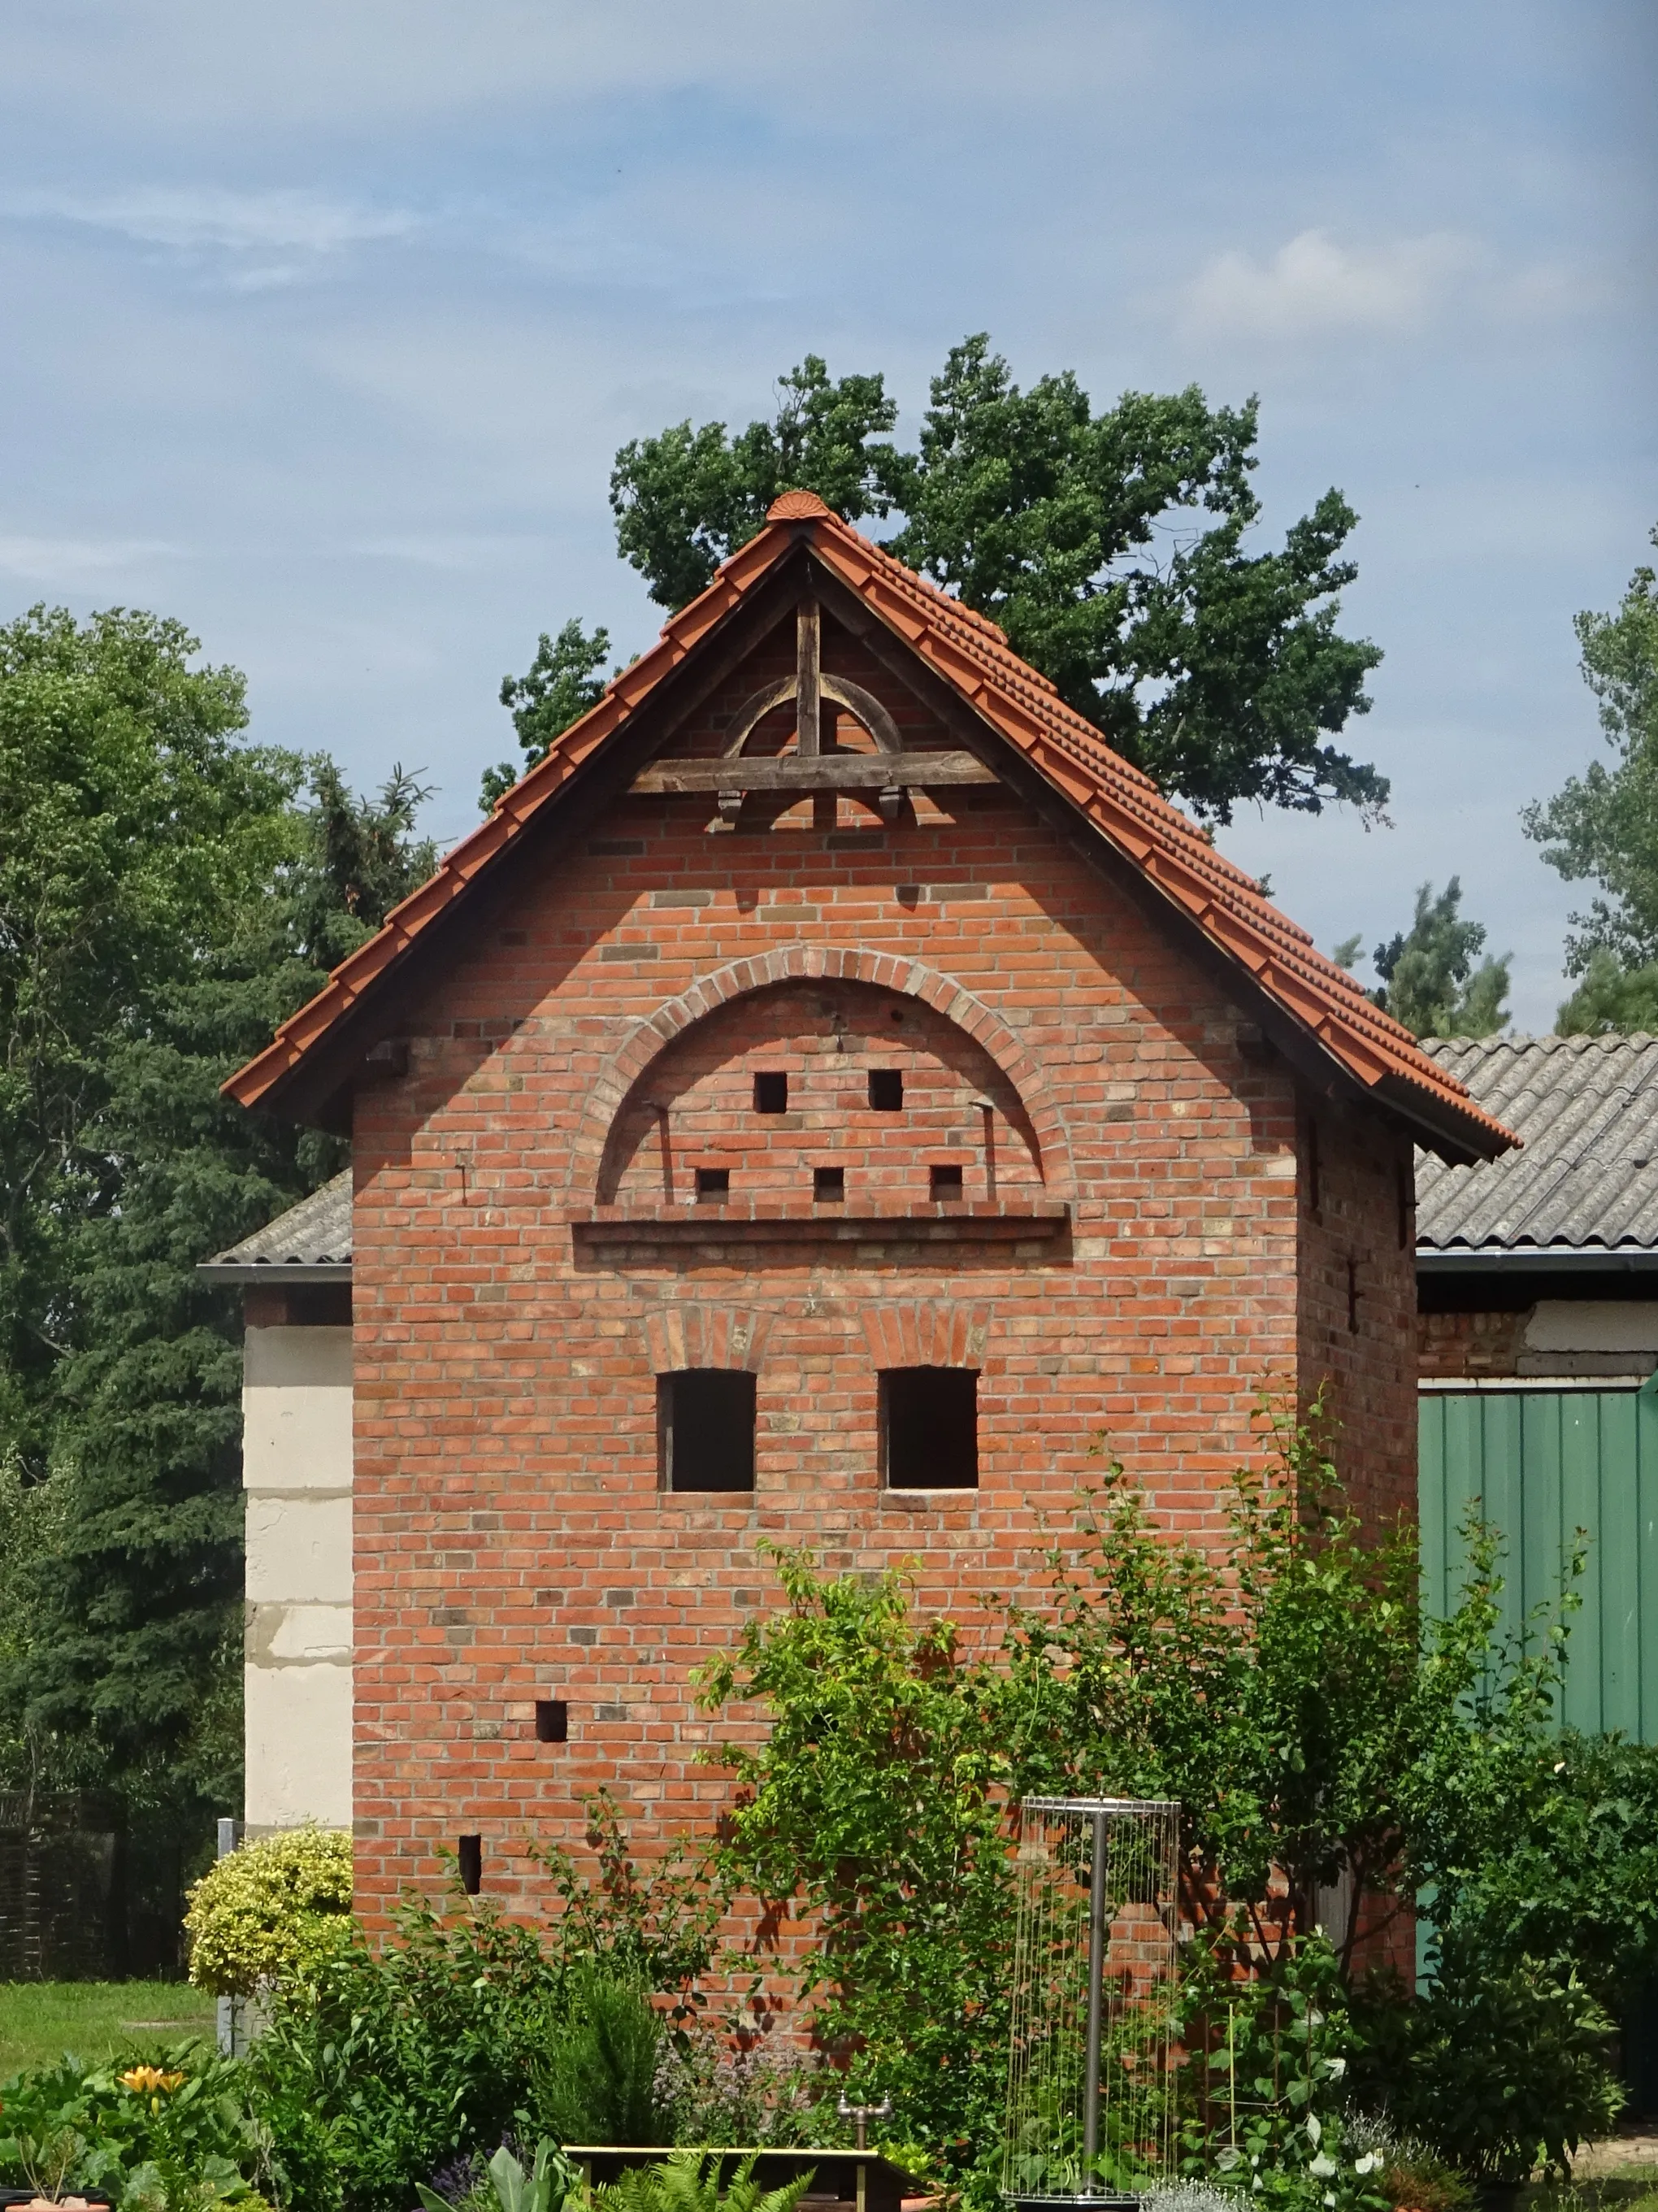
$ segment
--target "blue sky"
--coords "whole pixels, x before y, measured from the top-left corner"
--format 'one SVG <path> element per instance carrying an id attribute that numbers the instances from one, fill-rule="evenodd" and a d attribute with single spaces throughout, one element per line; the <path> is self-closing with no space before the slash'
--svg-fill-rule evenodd
<path id="1" fill-rule="evenodd" d="M 660 617 L 614 552 L 605 489 L 615 447 L 686 415 L 746 422 L 803 352 L 888 374 L 911 434 L 947 346 L 986 328 L 1023 379 L 1071 366 L 1097 398 L 1199 380 L 1215 400 L 1261 395 L 1264 527 L 1275 534 L 1333 482 L 1361 513 L 1346 623 L 1385 647 L 1371 715 L 1349 734 L 1394 779 L 1393 829 L 1248 815 L 1222 839 L 1327 945 L 1355 929 L 1370 944 L 1406 920 L 1414 884 L 1457 871 L 1497 951 L 1513 950 L 1521 1025 L 1551 1022 L 1571 890 L 1543 868 L 1516 818 L 1600 744 L 1570 625 L 1575 609 L 1613 605 L 1658 519 L 1654 252 L 1658 190 L 1658 18 L 1649 0 L 1383 0 L 1370 9 L 1106 0 L 670 6 L 647 0 L 297 0 L 261 10 L 202 0 L 12 0 L 0 17 L 0 605 L 146 604 L 179 615 L 248 677 L 258 735 L 333 752 L 361 785 L 403 760 L 440 786 L 428 819 L 446 837 L 471 826 L 481 767 L 512 749 L 498 686 L 569 613 L 608 623 L 623 653 L 648 642 Z"/>

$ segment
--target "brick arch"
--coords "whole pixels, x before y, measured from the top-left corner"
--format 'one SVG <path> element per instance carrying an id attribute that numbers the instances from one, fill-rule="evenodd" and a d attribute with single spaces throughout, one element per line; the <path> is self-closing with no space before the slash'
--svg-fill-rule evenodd
<path id="1" fill-rule="evenodd" d="M 705 1367 L 760 1372 L 772 1319 L 770 1313 L 750 1308 L 683 1302 L 656 1307 L 644 1316 L 643 1326 L 647 1356 L 653 1373 L 662 1374 Z"/>
<path id="2" fill-rule="evenodd" d="M 1038 1066 L 1003 1018 L 948 975 L 904 957 L 798 943 L 731 963 L 704 976 L 643 1021 L 603 1066 L 589 1093 L 574 1149 L 571 1194 L 589 1198 L 597 1188 L 610 1130 L 624 1104 L 659 1054 L 698 1022 L 736 999 L 790 982 L 856 981 L 908 996 L 926 1004 L 974 1040 L 993 1060 L 1017 1094 L 1037 1140 L 1037 1170 L 1051 1197 L 1075 1199 L 1074 1173 L 1067 1131 Z"/>
<path id="3" fill-rule="evenodd" d="M 872 1359 L 877 1370 L 920 1366 L 979 1368 L 985 1356 L 992 1312 L 987 1305 L 932 1301 L 900 1300 L 875 1304 L 864 1310 L 863 1326 Z"/>

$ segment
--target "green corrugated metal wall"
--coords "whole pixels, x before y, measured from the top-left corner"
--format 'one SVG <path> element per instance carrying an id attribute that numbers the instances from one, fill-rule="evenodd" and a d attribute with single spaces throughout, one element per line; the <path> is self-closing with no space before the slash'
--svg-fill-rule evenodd
<path id="1" fill-rule="evenodd" d="M 1559 1596 L 1564 1558 L 1580 1526 L 1590 1539 L 1581 1609 L 1573 1616 L 1564 1706 L 1566 1721 L 1588 1732 L 1619 1730 L 1635 1739 L 1658 1742 L 1658 1401 L 1650 1384 L 1641 1389 L 1424 1391 L 1419 1400 L 1419 1500 L 1424 1601 L 1437 1612 L 1448 1612 L 1460 1588 L 1462 1553 L 1457 1527 L 1473 1509 L 1506 1538 L 1504 1626 L 1515 1629 L 1532 1607 Z"/>

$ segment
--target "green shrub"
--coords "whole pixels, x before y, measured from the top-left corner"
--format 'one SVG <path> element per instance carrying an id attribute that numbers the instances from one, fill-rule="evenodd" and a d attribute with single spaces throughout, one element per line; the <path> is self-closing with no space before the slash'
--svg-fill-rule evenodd
<path id="1" fill-rule="evenodd" d="M 1432 1985 L 1410 2007 L 1370 1999 L 1366 2023 L 1370 2042 L 1363 2093 L 1463 2171 L 1479 2180 L 1522 2181 L 1540 2161 L 1564 2175 L 1579 2143 L 1609 2133 L 1622 2106 L 1623 2093 L 1610 2065 L 1614 2023 L 1569 1959 L 1503 1960 L 1458 1942 L 1440 1944 Z"/>
<path id="2" fill-rule="evenodd" d="M 1181 2090 L 1182 2170 L 1188 2177 L 1243 2189 L 1263 2206 L 1321 2206 L 1329 2212 L 1384 2212 L 1381 2154 L 1353 2136 L 1349 2120 L 1347 2082 L 1358 2038 L 1350 2018 L 1338 1954 L 1321 1933 L 1284 1946 L 1264 1970 L 1247 1980 L 1235 1978 L 1238 1946 L 1218 1936 L 1198 1939 L 1187 1948 L 1179 1999 L 1181 2042 L 1187 2056 Z"/>
<path id="3" fill-rule="evenodd" d="M 106 2191 L 123 2212 L 192 2212 L 191 2208 L 231 2200 L 256 2209 L 255 2185 L 271 2185 L 269 2136 L 252 2112 L 244 2069 L 200 2044 L 190 2042 L 161 2055 L 161 2063 L 88 2068 L 75 2060 L 13 2078 L 0 2091 L 0 2185 L 40 2187 L 42 2184 Z"/>
<path id="4" fill-rule="evenodd" d="M 248 1842 L 221 1859 L 191 1887 L 185 1923 L 191 1944 L 191 1979 L 216 1995 L 247 1996 L 264 1986 L 292 1981 L 312 1984 L 349 1936 L 352 1890 L 352 1846 L 349 1833 L 313 1826 Z"/>
<path id="5" fill-rule="evenodd" d="M 566 2016 L 554 2025 L 536 2083 L 537 2119 L 563 2144 L 668 2145 L 674 2140 L 673 2115 L 658 2098 L 657 2077 L 669 2033 L 667 2023 L 637 1984 L 586 1966 L 570 1977 L 565 1990 Z"/>

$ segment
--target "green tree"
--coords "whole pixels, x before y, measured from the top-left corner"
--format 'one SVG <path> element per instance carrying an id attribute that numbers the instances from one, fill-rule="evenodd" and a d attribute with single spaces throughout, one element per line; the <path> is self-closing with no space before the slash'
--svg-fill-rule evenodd
<path id="1" fill-rule="evenodd" d="M 241 1113 L 217 1088 L 431 864 L 411 832 L 419 787 L 398 771 L 378 805 L 353 800 L 327 761 L 310 763 L 313 804 L 301 803 L 308 764 L 299 756 L 246 743 L 243 682 L 234 670 L 196 665 L 197 642 L 176 622 L 118 610 L 87 620 L 36 608 L 0 633 L 0 1159 L 6 1177 L 0 1265 L 0 1456 L 27 1493 L 27 1526 L 54 1531 L 21 1582 L 0 1673 L 7 1762 L 50 1781 L 122 1778 L 131 1797 L 176 1805 L 233 1793 L 240 1750 L 239 1309 L 234 1297 L 202 1285 L 195 1263 L 264 1222 L 335 1169 L 339 1146 Z"/>
<path id="2" fill-rule="evenodd" d="M 1418 1036 L 1479 1037 L 1493 1034 L 1506 1024 L 1512 955 L 1479 958 L 1487 934 L 1485 927 L 1461 916 L 1461 885 L 1455 875 L 1437 896 L 1430 882 L 1418 888 L 1412 927 L 1376 948 L 1371 957 L 1382 984 L 1373 994 L 1376 1003 Z M 1348 965 L 1355 948 L 1352 940 L 1336 949 L 1339 964 Z"/>
<path id="3" fill-rule="evenodd" d="M 896 417 L 879 375 L 832 380 L 815 355 L 782 380 L 777 416 L 732 435 L 722 423 L 681 424 L 620 450 L 611 481 L 620 546 L 662 605 L 676 609 L 707 584 L 718 562 L 758 528 L 771 498 L 790 486 L 814 489 L 847 519 L 902 513 L 890 550 L 1004 627 L 1011 641 L 1111 743 L 1204 818 L 1224 823 L 1243 800 L 1315 811 L 1338 799 L 1378 815 L 1388 797 L 1387 779 L 1327 742 L 1370 704 L 1362 687 L 1380 652 L 1338 631 L 1339 595 L 1357 573 L 1341 552 L 1357 518 L 1337 491 L 1328 491 L 1273 551 L 1245 552 L 1260 508 L 1250 487 L 1258 430 L 1257 405 L 1212 409 L 1196 386 L 1168 397 L 1130 392 L 1098 415 L 1072 374 L 1045 377 L 1023 392 L 982 334 L 953 348 L 932 388 L 917 452 L 901 452 L 886 437 Z"/>
<path id="4" fill-rule="evenodd" d="M 1609 954 L 1620 970 L 1658 965 L 1658 573 L 1644 565 L 1637 569 L 1615 612 L 1581 611 L 1575 619 L 1582 674 L 1597 702 L 1602 732 L 1614 758 L 1612 764 L 1594 761 L 1547 801 L 1529 805 L 1521 817 L 1526 834 L 1542 846 L 1544 860 L 1569 882 L 1592 881 L 1601 888 L 1587 913 L 1572 915 L 1575 933 L 1567 939 L 1567 971 L 1586 976 L 1596 953 Z M 1620 1012 L 1604 959 L 1578 1026 L 1589 1026 L 1591 1010 L 1601 1016 Z M 1621 1019 L 1598 1024 L 1621 1027 Z"/>
<path id="5" fill-rule="evenodd" d="M 1578 988 L 1558 1008 L 1555 1031 L 1561 1036 L 1621 1034 L 1658 1031 L 1658 962 L 1625 968 L 1610 948 L 1598 945 L 1589 952 Z"/>
<path id="6" fill-rule="evenodd" d="M 284 811 L 289 848 L 197 947 L 191 971 L 158 978 L 101 1039 L 104 1102 L 83 1137 L 106 1164 L 117 1201 L 82 1218 L 71 1243 L 68 1283 L 76 1328 L 56 1374 L 53 1484 L 64 1491 L 64 1540 L 39 1577 L 40 1621 L 24 1708 L 31 1729 L 96 1743 L 108 1773 L 155 1803 L 235 1802 L 240 1798 L 241 1562 L 240 1297 L 202 1281 L 196 1263 L 250 1231 L 338 1170 L 341 1142 L 251 1115 L 219 1095 L 219 1086 L 323 981 L 326 967 L 362 940 L 431 868 L 432 848 L 411 835 L 421 787 L 398 769 L 377 802 L 354 799 L 330 762 L 313 764 L 311 806 Z"/>
<path id="7" fill-rule="evenodd" d="M 1558 1034 L 1625 1033 L 1658 1027 L 1658 573 L 1644 565 L 1636 570 L 1619 607 L 1612 614 L 1583 611 L 1575 619 L 1583 676 L 1596 699 L 1600 726 L 1614 762 L 1594 762 L 1546 802 L 1531 804 L 1521 815 L 1525 833 L 1542 845 L 1544 859 L 1568 881 L 1594 881 L 1601 888 L 1587 913 L 1574 914 L 1566 947 L 1568 973 L 1582 979 L 1557 1014 Z"/>
<path id="8" fill-rule="evenodd" d="M 726 1743 L 711 1754 L 738 1785 L 716 1860 L 721 1885 L 759 1898 L 771 1925 L 783 1913 L 811 1922 L 814 1948 L 788 1963 L 812 2009 L 817 2039 L 850 2056 L 854 2094 L 890 2094 L 913 2137 L 942 2145 L 962 2165 L 997 2130 L 1005 2062 L 1011 1892 L 1001 1827 L 1010 1765 L 999 1725 L 1007 1704 L 1002 1679 L 962 1651 L 953 1622 L 913 1620 L 905 1577 L 820 1578 L 805 1553 L 773 1552 L 788 1609 L 750 1625 L 736 1653 L 710 1664 L 700 1680 L 703 1705 L 716 1713 L 732 1700 L 763 1702 L 771 1728 L 760 1747 Z"/>
<path id="9" fill-rule="evenodd" d="M 544 757 L 554 739 L 597 704 L 604 689 L 598 672 L 610 653 L 610 635 L 601 625 L 588 636 L 578 618 L 564 624 L 556 640 L 542 632 L 532 665 L 522 678 L 504 677 L 500 691 L 500 702 L 509 709 L 524 759 L 519 769 L 506 760 L 483 772 L 479 811 L 488 814 L 505 792 Z"/>
<path id="10" fill-rule="evenodd" d="M 848 521 L 889 513 L 896 453 L 884 437 L 897 421 L 880 375 L 855 375 L 831 382 L 824 361 L 811 355 L 779 380 L 776 414 L 732 436 L 717 422 L 694 430 L 689 420 L 645 440 L 630 441 L 616 453 L 610 489 L 620 552 L 647 579 L 653 599 L 672 611 L 684 605 L 708 585 L 719 562 L 760 530 L 770 503 L 786 489 L 810 488 Z"/>

